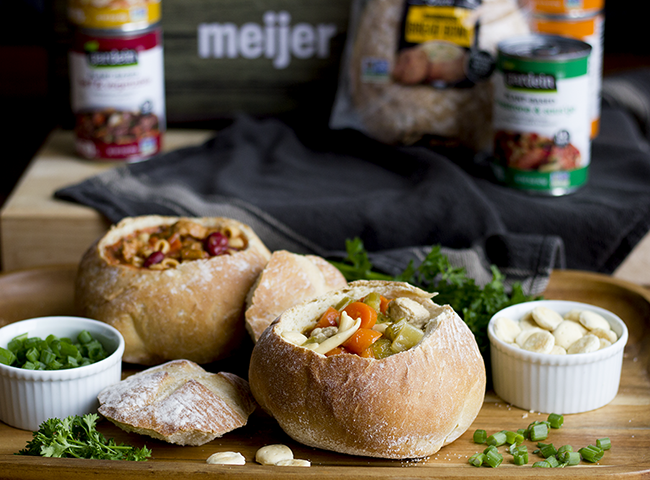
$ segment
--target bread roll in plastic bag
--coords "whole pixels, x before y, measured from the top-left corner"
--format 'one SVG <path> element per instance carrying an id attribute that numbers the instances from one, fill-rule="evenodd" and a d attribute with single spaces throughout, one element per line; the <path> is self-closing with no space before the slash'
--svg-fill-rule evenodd
<path id="1" fill-rule="evenodd" d="M 498 42 L 510 37 L 530 33 L 526 11 L 514 0 L 353 0 L 348 33 L 336 96 L 330 120 L 330 127 L 334 129 L 354 128 L 386 144 L 458 144 L 477 150 L 487 149 L 491 146 L 492 87 L 490 79 L 495 63 Z"/>

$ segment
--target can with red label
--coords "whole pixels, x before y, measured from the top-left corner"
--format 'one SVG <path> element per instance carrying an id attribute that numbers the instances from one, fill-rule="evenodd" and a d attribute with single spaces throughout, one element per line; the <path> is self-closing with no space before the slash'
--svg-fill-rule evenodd
<path id="1" fill-rule="evenodd" d="M 598 135 L 600 122 L 604 41 L 604 14 L 600 11 L 582 15 L 548 15 L 534 14 L 531 20 L 531 30 L 538 33 L 563 36 L 578 39 L 590 45 L 592 49 L 589 60 L 590 96 L 591 135 L 592 139 Z"/>
<path id="2" fill-rule="evenodd" d="M 162 36 L 160 25 L 153 25 L 146 29 L 129 33 L 106 30 L 79 29 L 69 54 L 72 111 L 75 116 L 75 143 L 78 154 L 85 158 L 90 159 L 134 162 L 151 157 L 160 151 L 166 123 L 165 108 Z"/>

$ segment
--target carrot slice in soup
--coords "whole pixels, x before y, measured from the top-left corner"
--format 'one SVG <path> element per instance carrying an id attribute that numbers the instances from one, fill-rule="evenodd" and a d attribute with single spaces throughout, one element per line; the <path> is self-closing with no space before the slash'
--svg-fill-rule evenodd
<path id="1" fill-rule="evenodd" d="M 330 306 L 323 314 L 314 328 L 323 328 L 333 326 L 338 326 L 338 321 L 340 314 L 335 308 Z"/>
<path id="2" fill-rule="evenodd" d="M 354 320 L 361 318 L 361 323 L 360 328 L 365 329 L 370 329 L 375 325 L 377 318 L 377 312 L 370 306 L 362 302 L 352 302 L 342 310 L 345 312 Z"/>
<path id="3" fill-rule="evenodd" d="M 388 299 L 382 296 L 380 296 L 380 310 L 382 314 L 386 314 L 388 306 L 391 300 Z"/>
<path id="4" fill-rule="evenodd" d="M 343 347 L 355 354 L 360 355 L 382 336 L 381 333 L 369 328 L 359 328 L 351 337 L 342 344 Z"/>

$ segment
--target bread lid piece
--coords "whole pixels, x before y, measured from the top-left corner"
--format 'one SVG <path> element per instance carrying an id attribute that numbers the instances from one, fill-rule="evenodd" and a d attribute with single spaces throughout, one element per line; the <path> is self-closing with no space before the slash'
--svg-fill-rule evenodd
<path id="1" fill-rule="evenodd" d="M 475 419 L 483 403 L 486 381 L 484 363 L 473 335 L 467 326 L 451 307 L 436 305 L 431 299 L 431 294 L 404 283 L 396 282 L 353 282 L 347 287 L 289 308 L 263 333 L 253 349 L 249 371 L 249 380 L 252 392 L 262 408 L 273 416 L 286 433 L 296 440 L 310 446 L 347 454 L 386 458 L 413 458 L 431 455 L 463 434 Z M 345 297 L 358 299 L 374 291 L 388 298 L 407 297 L 423 305 L 431 314 L 422 339 L 415 347 L 380 360 L 345 354 L 326 356 L 292 343 L 282 336 L 291 331 L 303 332 L 311 326 L 329 306 L 335 305 Z"/>
<path id="2" fill-rule="evenodd" d="M 114 424 L 126 431 L 138 433 L 179 445 L 202 445 L 235 429 L 244 426 L 256 405 L 245 380 L 233 374 L 222 372 L 216 374 L 208 372 L 195 363 L 187 360 L 174 360 L 135 374 L 116 384 L 106 388 L 97 396 L 100 403 L 98 411 Z"/>
<path id="3" fill-rule="evenodd" d="M 313 255 L 301 255 L 282 250 L 274 251 L 269 261 L 251 289 L 247 298 L 247 308 L 245 314 L 246 327 L 253 340 L 257 341 L 264 330 L 283 312 L 288 308 L 300 302 L 314 298 L 333 290 L 345 287 L 347 282 L 339 270 L 321 257 Z"/>

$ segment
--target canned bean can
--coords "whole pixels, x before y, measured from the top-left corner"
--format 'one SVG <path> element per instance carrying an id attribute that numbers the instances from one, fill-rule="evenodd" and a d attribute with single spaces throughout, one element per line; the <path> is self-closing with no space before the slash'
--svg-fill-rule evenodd
<path id="1" fill-rule="evenodd" d="M 160 0 L 68 0 L 67 9 L 67 16 L 70 23 L 82 28 L 127 31 L 141 30 L 159 22 L 161 18 L 161 5 Z"/>
<path id="2" fill-rule="evenodd" d="M 148 158 L 161 150 L 162 136 L 166 126 L 164 87 L 163 56 L 160 26 L 153 26 L 146 30 L 130 33 L 90 30 L 78 30 L 69 55 L 72 111 L 75 116 L 75 143 L 78 154 L 88 159 L 134 162 Z"/>
<path id="3" fill-rule="evenodd" d="M 581 40 L 589 44 L 592 48 L 589 60 L 589 69 L 591 97 L 590 101 L 591 121 L 591 139 L 595 138 L 599 133 L 601 110 L 602 78 L 603 66 L 604 38 L 604 15 L 601 11 L 583 16 L 557 15 L 534 15 L 531 20 L 531 29 L 538 33 L 565 36 Z"/>
<path id="4" fill-rule="evenodd" d="M 557 15 L 582 16 L 591 12 L 598 12 L 604 10 L 604 0 L 532 0 L 532 13 Z"/>
<path id="5" fill-rule="evenodd" d="M 493 114 L 494 146 L 492 168 L 496 178 L 505 185 L 532 193 L 554 196 L 571 193 L 587 183 L 591 149 L 588 63 L 591 47 L 583 41 L 560 36 L 532 34 L 527 36 L 510 38 L 498 44 L 497 65 L 494 75 L 494 103 Z"/>

